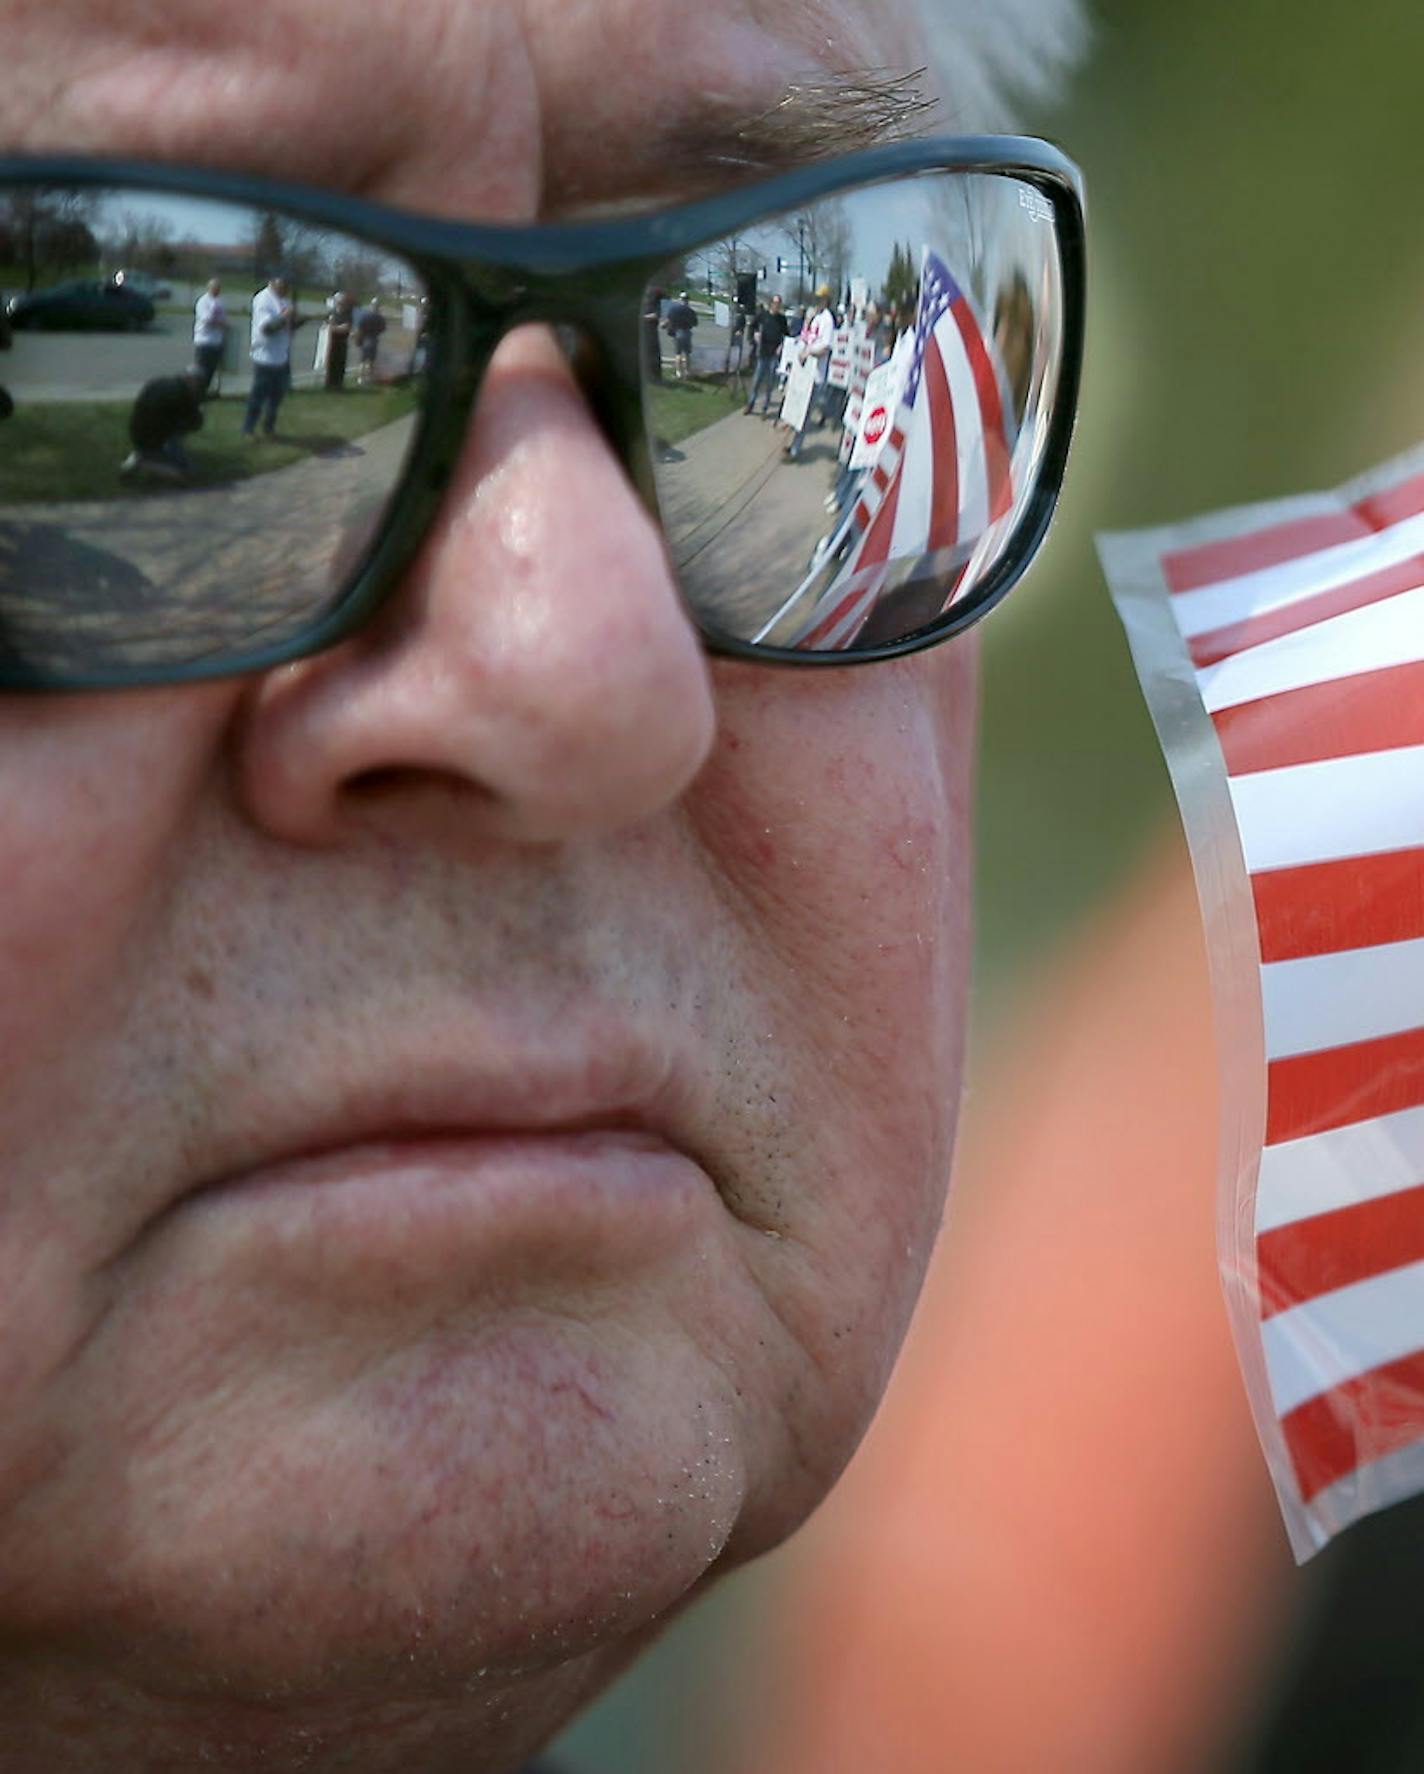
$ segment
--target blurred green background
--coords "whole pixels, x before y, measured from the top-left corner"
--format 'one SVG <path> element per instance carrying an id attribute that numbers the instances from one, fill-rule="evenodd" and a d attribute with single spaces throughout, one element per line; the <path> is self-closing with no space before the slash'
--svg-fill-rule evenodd
<path id="1" fill-rule="evenodd" d="M 1091 317 L 1082 416 L 1062 511 L 1041 564 L 987 625 L 980 830 L 978 1021 L 989 1023 L 1090 911 L 1107 901 L 1174 816 L 1166 776 L 1091 549 L 1095 531 L 1169 522 L 1203 510 L 1330 486 L 1424 438 L 1424 6 L 1420 0 L 1290 0 L 1098 0 L 1093 53 L 1064 104 L 1023 121 L 1062 143 L 1084 168 L 1089 196 Z M 556 1749 L 574 1774 L 722 1774 L 730 1745 L 774 1699 L 757 1680 L 759 1633 L 794 1545 L 687 1617 Z"/>

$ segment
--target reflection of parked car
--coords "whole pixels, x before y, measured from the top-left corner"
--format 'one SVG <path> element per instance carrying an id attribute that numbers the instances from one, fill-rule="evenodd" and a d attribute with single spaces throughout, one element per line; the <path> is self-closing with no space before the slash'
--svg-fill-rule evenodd
<path id="1" fill-rule="evenodd" d="M 77 280 L 12 298 L 8 308 L 8 318 L 13 328 L 37 328 L 138 330 L 151 324 L 156 313 L 153 302 L 130 287 L 109 282 Z"/>
<path id="2" fill-rule="evenodd" d="M 114 274 L 113 281 L 132 290 L 153 302 L 172 300 L 172 289 L 170 285 L 161 282 L 148 273 L 136 270 L 122 270 Z"/>

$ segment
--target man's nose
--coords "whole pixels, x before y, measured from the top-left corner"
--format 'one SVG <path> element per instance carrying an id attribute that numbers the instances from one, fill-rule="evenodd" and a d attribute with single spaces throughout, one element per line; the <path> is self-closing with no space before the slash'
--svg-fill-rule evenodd
<path id="1" fill-rule="evenodd" d="M 241 714 L 239 789 L 251 817 L 287 841 L 329 845 L 362 826 L 407 821 L 416 803 L 450 816 L 452 791 L 469 830 L 513 841 L 550 842 L 635 823 L 673 802 L 695 775 L 710 746 L 715 718 L 706 661 L 673 584 L 660 535 L 598 428 L 550 332 L 527 326 L 502 341 L 482 386 L 464 455 L 431 533 L 387 607 L 366 630 L 327 654 L 274 672 L 253 684 Z"/>

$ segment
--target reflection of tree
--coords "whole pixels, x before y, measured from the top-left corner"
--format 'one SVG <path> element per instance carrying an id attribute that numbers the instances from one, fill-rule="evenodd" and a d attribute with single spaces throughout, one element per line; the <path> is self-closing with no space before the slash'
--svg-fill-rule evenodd
<path id="1" fill-rule="evenodd" d="M 254 215 L 253 246 L 253 269 L 255 278 L 261 283 L 285 267 L 287 244 L 283 220 L 271 211 L 260 211 Z"/>
<path id="2" fill-rule="evenodd" d="M 334 289 L 342 289 L 361 301 L 380 291 L 385 264 L 378 256 L 354 242 L 347 244 L 347 250 L 334 253 L 331 264 L 331 281 Z"/>
<path id="3" fill-rule="evenodd" d="M 65 187 L 36 186 L 12 191 L 0 202 L 0 257 L 24 267 L 27 290 L 34 290 L 42 272 L 50 274 L 92 264 L 98 257 L 98 243 L 91 226 L 96 200 L 94 194 Z"/>
<path id="4" fill-rule="evenodd" d="M 170 274 L 176 258 L 170 243 L 175 231 L 171 220 L 156 213 L 124 208 L 106 237 L 105 248 L 111 268 L 142 268 Z"/>
<path id="5" fill-rule="evenodd" d="M 713 291 L 725 294 L 729 300 L 735 301 L 738 276 L 749 273 L 760 274 L 766 263 L 766 255 L 754 247 L 743 237 L 731 236 L 706 247 L 704 255 L 709 293 Z"/>
<path id="6" fill-rule="evenodd" d="M 909 242 L 902 248 L 898 243 L 893 248 L 882 291 L 882 305 L 887 312 L 899 315 L 903 324 L 913 317 L 918 304 L 919 294 L 919 259 Z"/>
<path id="7" fill-rule="evenodd" d="M 838 292 L 844 284 L 852 265 L 852 231 L 846 207 L 841 199 L 825 199 L 787 216 L 782 224 L 783 237 L 795 253 L 798 275 L 797 298 L 803 300 L 823 282 Z"/>
<path id="8" fill-rule="evenodd" d="M 405 283 L 399 264 L 346 235 L 307 225 L 268 210 L 253 215 L 252 248 L 254 274 L 260 283 L 280 270 L 297 285 L 314 285 L 324 291 L 340 288 L 365 299 L 392 286 Z"/>

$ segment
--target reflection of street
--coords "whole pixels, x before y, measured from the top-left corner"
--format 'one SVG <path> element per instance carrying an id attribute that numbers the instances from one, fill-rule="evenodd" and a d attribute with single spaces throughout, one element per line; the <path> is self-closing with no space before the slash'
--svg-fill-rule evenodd
<path id="1" fill-rule="evenodd" d="M 153 376 L 180 373 L 193 358 L 191 317 L 162 312 L 148 329 L 136 334 L 18 331 L 5 361 L 6 383 L 18 403 L 105 398 L 132 399 L 142 384 Z M 318 381 L 312 369 L 316 324 L 311 320 L 295 337 L 294 366 L 298 383 Z M 393 324 L 383 340 L 382 363 L 398 368 L 408 363 L 415 337 Z M 238 311 L 233 322 L 242 336 L 241 369 L 223 377 L 227 394 L 244 393 L 251 379 L 246 347 L 247 315 Z"/>
<path id="2" fill-rule="evenodd" d="M 191 357 L 191 325 L 184 317 L 164 313 L 143 333 L 68 333 L 25 330 L 15 333 L 14 346 L 6 361 L 7 381 L 18 402 L 103 398 L 132 398 L 142 383 L 153 376 L 180 372 Z"/>
<path id="3" fill-rule="evenodd" d="M 658 490 L 675 566 L 687 596 L 713 624 L 736 636 L 750 636 L 780 609 L 807 574 L 817 544 L 836 523 L 824 502 L 836 480 L 839 428 L 808 433 L 800 460 L 790 464 L 782 458 L 786 435 L 772 422 L 738 412 L 683 440 L 657 468 Z M 766 639 L 774 644 L 789 641 L 805 611 L 791 611 Z"/>
<path id="4" fill-rule="evenodd" d="M 399 473 L 415 422 L 408 416 L 331 452 L 224 487 L 166 492 L 140 498 L 0 506 L 0 652 L 51 666 L 94 667 L 196 659 L 218 648 L 278 643 L 319 611 L 373 531 Z"/>

